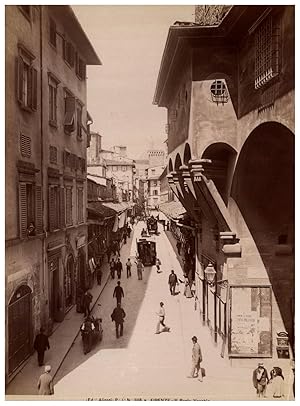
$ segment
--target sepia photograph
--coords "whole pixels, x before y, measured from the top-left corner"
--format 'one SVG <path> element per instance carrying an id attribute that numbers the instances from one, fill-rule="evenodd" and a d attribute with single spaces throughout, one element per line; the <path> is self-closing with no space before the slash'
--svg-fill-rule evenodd
<path id="1" fill-rule="evenodd" d="M 4 340 L 5 400 L 74 401 L 295 401 L 295 5 L 240 5 L 191 4 L 89 5 L 3 5 L 5 25 L 5 328 Z"/>

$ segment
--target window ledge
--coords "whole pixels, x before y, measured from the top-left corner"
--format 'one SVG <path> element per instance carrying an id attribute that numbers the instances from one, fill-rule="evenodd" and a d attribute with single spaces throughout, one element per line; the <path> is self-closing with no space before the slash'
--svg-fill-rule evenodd
<path id="1" fill-rule="evenodd" d="M 77 78 L 81 81 L 85 81 L 85 78 L 80 77 L 78 74 L 76 74 Z"/>
<path id="2" fill-rule="evenodd" d="M 71 131 L 67 131 L 64 127 L 64 133 L 70 136 L 72 135 L 72 133 L 76 130 Z"/>
<path id="3" fill-rule="evenodd" d="M 50 120 L 49 121 L 49 125 L 54 128 L 57 129 L 58 129 L 58 126 L 56 121 Z"/>
<path id="4" fill-rule="evenodd" d="M 30 107 L 23 104 L 24 103 L 19 102 L 19 104 L 22 110 L 26 111 L 27 112 L 32 113 L 33 111 Z"/>
<path id="5" fill-rule="evenodd" d="M 49 44 L 52 49 L 57 53 L 57 45 L 52 44 L 49 40 L 48 42 Z"/>
<path id="6" fill-rule="evenodd" d="M 69 67 L 68 68 L 72 70 L 72 69 L 75 67 L 69 64 L 69 63 L 65 58 L 64 60 L 65 64 Z"/>
<path id="7" fill-rule="evenodd" d="M 77 135 L 77 140 L 81 142 L 83 141 L 83 137 L 81 135 L 81 137 Z"/>

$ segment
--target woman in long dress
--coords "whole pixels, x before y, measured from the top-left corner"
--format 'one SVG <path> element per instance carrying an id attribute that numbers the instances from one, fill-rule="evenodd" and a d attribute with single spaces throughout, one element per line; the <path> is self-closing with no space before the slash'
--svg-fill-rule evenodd
<path id="1" fill-rule="evenodd" d="M 278 367 L 274 367 L 270 374 L 271 378 L 270 382 L 268 386 L 268 390 L 274 399 L 275 398 L 280 398 L 284 397 L 284 378 L 282 373 L 282 369 Z"/>
<path id="2" fill-rule="evenodd" d="M 192 294 L 190 285 L 188 280 L 186 279 L 185 281 L 184 296 L 188 298 L 192 298 L 193 296 Z"/>

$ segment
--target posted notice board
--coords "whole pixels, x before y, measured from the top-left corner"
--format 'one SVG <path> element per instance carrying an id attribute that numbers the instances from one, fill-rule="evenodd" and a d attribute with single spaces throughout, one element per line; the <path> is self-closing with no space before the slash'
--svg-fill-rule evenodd
<path id="1" fill-rule="evenodd" d="M 230 286 L 230 317 L 229 340 L 229 356 L 244 357 L 267 357 L 272 356 L 272 294 L 270 286 L 257 287 L 253 286 Z"/>

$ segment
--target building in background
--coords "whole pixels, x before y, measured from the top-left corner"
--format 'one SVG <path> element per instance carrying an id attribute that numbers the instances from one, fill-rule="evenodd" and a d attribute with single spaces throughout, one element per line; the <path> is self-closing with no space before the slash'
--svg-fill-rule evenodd
<path id="1" fill-rule="evenodd" d="M 294 122 L 294 6 L 264 6 L 196 6 L 196 22 L 177 22 L 170 28 L 161 63 L 154 100 L 157 105 L 168 109 L 168 182 L 174 194 L 185 208 L 196 239 L 195 260 L 195 274 L 197 305 L 200 320 L 211 330 L 212 338 L 220 349 L 220 356 L 227 357 L 232 364 L 249 365 L 257 363 L 257 359 L 270 358 L 288 374 L 290 358 L 294 357 Z M 286 331 L 289 338 L 285 346 L 280 338 Z"/>
<path id="2" fill-rule="evenodd" d="M 158 207 L 159 207 L 160 201 L 160 177 L 163 172 L 165 168 L 163 165 L 159 165 L 161 166 L 148 167 L 147 186 L 148 191 L 147 196 L 147 203 L 148 209 L 154 209 Z"/>
<path id="3" fill-rule="evenodd" d="M 101 65 L 100 61 L 70 6 L 6 6 L 6 84 L 5 88 L 6 110 L 6 305 L 6 373 L 9 378 L 32 352 L 33 338 L 43 324 L 50 334 L 54 322 L 63 320 L 66 311 L 75 301 L 77 287 L 86 287 L 87 237 L 86 204 L 86 150 L 90 122 L 86 104 L 86 65 Z"/>

